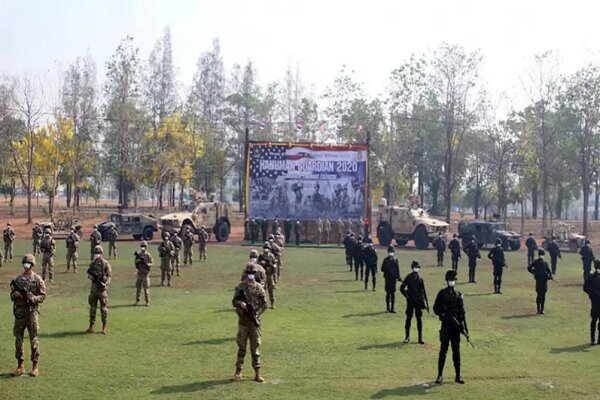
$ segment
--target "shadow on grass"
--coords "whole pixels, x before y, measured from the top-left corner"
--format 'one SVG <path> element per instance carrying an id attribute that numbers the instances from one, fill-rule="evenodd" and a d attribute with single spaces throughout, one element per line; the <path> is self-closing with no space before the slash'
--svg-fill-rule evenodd
<path id="1" fill-rule="evenodd" d="M 401 387 L 389 389 L 384 389 L 377 392 L 370 397 L 373 399 L 380 399 L 391 396 L 405 396 L 424 395 L 428 394 L 427 390 L 420 385 L 412 385 L 414 386 Z M 434 383 L 427 383 L 431 387 L 435 385 Z"/>
<path id="2" fill-rule="evenodd" d="M 344 318 L 359 317 L 365 317 L 376 316 L 386 314 L 386 312 L 382 311 L 380 312 L 363 313 L 349 314 L 341 316 Z"/>
<path id="3" fill-rule="evenodd" d="M 356 281 L 353 279 L 338 279 L 334 280 L 330 280 L 327 282 L 332 283 L 336 283 L 349 282 Z"/>
<path id="4" fill-rule="evenodd" d="M 399 348 L 405 345 L 402 341 L 398 341 L 400 342 L 395 342 L 379 344 L 373 344 L 365 345 L 358 347 L 358 350 L 362 350 L 381 349 L 388 349 Z"/>
<path id="5" fill-rule="evenodd" d="M 364 292 L 364 289 L 357 289 L 355 290 L 340 290 L 333 292 L 336 293 L 340 294 L 347 293 L 357 293 Z"/>
<path id="6" fill-rule="evenodd" d="M 210 389 L 215 387 L 229 384 L 233 382 L 229 379 L 221 379 L 219 380 L 213 380 L 198 382 L 190 383 L 181 385 L 167 386 L 163 386 L 162 388 L 152 391 L 151 394 L 164 394 L 183 393 L 187 393 L 205 390 Z"/>
<path id="7" fill-rule="evenodd" d="M 536 317 L 539 315 L 532 313 L 528 313 L 530 314 L 521 314 L 505 316 L 501 316 L 501 318 L 506 320 L 515 319 L 522 319 L 534 317 Z"/>
<path id="8" fill-rule="evenodd" d="M 486 293 L 477 293 L 471 294 L 463 293 L 463 296 L 468 297 L 488 296 L 493 295 L 494 294 L 490 292 Z"/>
<path id="9" fill-rule="evenodd" d="M 109 309 L 122 308 L 136 307 L 137 306 L 133 303 L 129 303 L 129 304 L 111 305 L 108 306 Z"/>
<path id="10" fill-rule="evenodd" d="M 183 345 L 217 345 L 229 342 L 232 342 L 236 340 L 235 338 L 221 338 L 204 340 L 194 341 L 186 343 L 183 343 Z"/>
<path id="11" fill-rule="evenodd" d="M 235 309 L 233 308 L 226 308 L 228 309 L 223 309 L 212 311 L 215 313 L 223 313 L 235 311 Z"/>
<path id="12" fill-rule="evenodd" d="M 552 348 L 550 352 L 552 354 L 568 353 L 581 352 L 588 352 L 591 346 L 590 344 L 582 344 L 580 345 L 567 347 L 559 348 Z"/>
<path id="13" fill-rule="evenodd" d="M 10 374 L 12 373 L 3 373 L 1 374 L 0 375 L 0 379 L 4 379 L 15 378 Z"/>
<path id="14" fill-rule="evenodd" d="M 79 331 L 67 331 L 63 332 L 45 333 L 40 333 L 39 337 L 46 338 L 64 338 L 80 336 L 86 335 L 86 332 L 83 330 Z"/>

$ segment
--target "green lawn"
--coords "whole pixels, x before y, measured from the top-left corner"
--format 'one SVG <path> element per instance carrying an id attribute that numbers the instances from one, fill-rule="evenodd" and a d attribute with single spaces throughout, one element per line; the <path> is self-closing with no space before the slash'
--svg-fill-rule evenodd
<path id="1" fill-rule="evenodd" d="M 120 260 L 113 263 L 113 279 L 110 289 L 109 336 L 82 334 L 88 322 L 86 265 L 78 275 L 65 275 L 65 248 L 61 240 L 56 261 L 57 274 L 41 310 L 41 377 L 9 378 L 9 372 L 15 367 L 12 308 L 8 294 L 9 279 L 22 269 L 17 261 L 0 269 L 0 399 L 159 399 L 182 398 L 215 399 L 363 399 L 407 398 L 534 399 L 579 399 L 600 397 L 600 382 L 595 376 L 600 348 L 589 347 L 589 301 L 581 289 L 581 268 L 578 255 L 565 255 L 558 269 L 558 283 L 550 283 L 545 316 L 535 316 L 534 280 L 524 269 L 525 252 L 507 255 L 510 268 L 505 274 L 504 295 L 493 295 L 491 269 L 484 254 L 475 285 L 459 284 L 458 288 L 463 292 L 474 349 L 462 342 L 464 387 L 453 383 L 453 369 L 450 354 L 446 366 L 446 384 L 436 386 L 439 321 L 435 317 L 424 316 L 425 346 L 414 344 L 404 345 L 404 299 L 399 295 L 398 315 L 386 314 L 381 272 L 378 291 L 365 293 L 344 264 L 342 249 L 286 249 L 286 266 L 277 293 L 279 309 L 266 311 L 263 320 L 262 363 L 266 384 L 252 383 L 249 354 L 243 382 L 229 383 L 236 356 L 235 334 L 237 318 L 231 306 L 231 298 L 249 251 L 249 247 L 209 246 L 209 262 L 185 269 L 173 288 L 152 287 L 152 308 L 132 307 L 135 292 L 132 253 L 138 247 L 132 242 L 119 244 Z M 434 251 L 406 251 L 398 251 L 403 277 L 412 259 L 420 259 L 431 305 L 438 290 L 445 285 L 442 277 L 446 269 L 436 268 Z M 30 244 L 23 242 L 16 245 L 19 260 Z M 459 269 L 459 282 L 467 279 L 464 259 Z M 87 262 L 89 243 L 82 244 L 81 257 Z M 158 284 L 158 267 L 152 275 L 152 284 Z M 30 368 L 28 344 L 26 367 Z M 150 248 L 156 259 L 156 246 Z"/>

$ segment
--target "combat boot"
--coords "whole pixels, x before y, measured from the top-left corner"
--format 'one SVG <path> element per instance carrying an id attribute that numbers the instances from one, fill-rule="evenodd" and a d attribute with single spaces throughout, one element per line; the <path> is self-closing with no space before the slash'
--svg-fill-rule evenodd
<path id="1" fill-rule="evenodd" d="M 276 307 L 274 302 L 271 302 L 271 309 L 276 309 Z"/>
<path id="2" fill-rule="evenodd" d="M 37 377 L 39 376 L 38 363 L 36 360 L 34 363 L 33 361 L 32 369 L 29 375 L 32 377 Z"/>
<path id="3" fill-rule="evenodd" d="M 436 379 L 435 383 L 437 384 L 441 384 L 443 383 L 443 379 L 442 375 L 438 375 L 438 377 Z"/>
<path id="4" fill-rule="evenodd" d="M 107 323 L 103 323 L 102 329 L 101 333 L 104 335 L 106 335 L 108 332 L 107 327 Z"/>
<path id="5" fill-rule="evenodd" d="M 14 377 L 15 377 L 23 375 L 25 373 L 24 362 L 25 361 L 20 360 L 19 359 L 17 368 L 10 374 Z"/>
<path id="6" fill-rule="evenodd" d="M 233 381 L 238 381 L 242 379 L 242 375 L 241 373 L 242 369 L 240 367 L 236 367 L 236 370 L 234 374 L 231 379 Z"/>
<path id="7" fill-rule="evenodd" d="M 265 380 L 262 376 L 260 372 L 260 368 L 255 368 L 255 376 L 254 381 L 261 383 L 265 381 Z"/>
<path id="8" fill-rule="evenodd" d="M 86 333 L 94 333 L 95 329 L 94 331 L 94 324 L 92 323 L 91 322 L 88 328 L 85 332 Z"/>

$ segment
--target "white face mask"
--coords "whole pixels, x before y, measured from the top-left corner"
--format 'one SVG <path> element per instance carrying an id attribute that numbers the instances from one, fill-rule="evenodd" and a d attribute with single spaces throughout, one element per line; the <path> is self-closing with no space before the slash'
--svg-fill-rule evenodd
<path id="1" fill-rule="evenodd" d="M 23 263 L 23 268 L 26 272 L 28 270 L 32 267 L 32 264 L 30 263 Z"/>
<path id="2" fill-rule="evenodd" d="M 390 253 L 392 252 L 388 253 L 388 254 L 390 257 L 394 257 L 394 253 Z"/>
<path id="3" fill-rule="evenodd" d="M 94 254 L 94 259 L 99 259 L 101 255 L 102 254 Z"/>
<path id="4" fill-rule="evenodd" d="M 257 262 L 257 258 L 250 258 L 250 262 L 255 263 Z"/>
<path id="5" fill-rule="evenodd" d="M 420 270 L 420 268 L 413 268 L 413 270 L 412 268 L 413 272 L 418 273 Z"/>
<path id="6" fill-rule="evenodd" d="M 456 285 L 456 281 L 448 281 L 449 288 L 450 287 L 454 287 Z"/>
<path id="7" fill-rule="evenodd" d="M 255 275 L 253 274 L 249 274 L 248 273 L 247 278 L 250 281 L 254 281 L 255 279 Z"/>
<path id="8" fill-rule="evenodd" d="M 545 258 L 545 256 L 539 256 L 539 259 L 544 260 Z"/>

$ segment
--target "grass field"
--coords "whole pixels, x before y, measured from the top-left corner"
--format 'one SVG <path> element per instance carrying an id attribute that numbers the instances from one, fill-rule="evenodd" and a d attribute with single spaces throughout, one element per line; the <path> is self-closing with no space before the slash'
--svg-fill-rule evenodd
<path id="1" fill-rule="evenodd" d="M 424 315 L 425 347 L 412 343 L 404 346 L 404 300 L 398 294 L 398 315 L 386 314 L 381 272 L 378 292 L 364 292 L 343 263 L 342 249 L 287 249 L 285 270 L 277 292 L 278 310 L 268 310 L 263 317 L 262 361 L 266 384 L 252 383 L 249 354 L 243 382 L 230 383 L 237 349 L 235 339 L 237 318 L 231 306 L 231 297 L 250 248 L 223 246 L 209 248 L 209 261 L 184 270 L 173 288 L 152 287 L 152 308 L 132 307 L 135 292 L 132 253 L 138 247 L 132 242 L 119 244 L 120 259 L 112 263 L 114 276 L 110 289 L 109 336 L 82 334 L 88 323 L 87 293 L 90 285 L 85 273 L 65 275 L 64 244 L 59 243 L 55 283 L 49 286 L 48 297 L 41 310 L 41 376 L 36 379 L 27 377 L 11 378 L 8 373 L 15 367 L 12 309 L 8 293 L 9 280 L 22 269 L 16 261 L 0 269 L 0 399 L 160 399 L 183 398 L 216 399 L 390 399 L 394 398 L 535 399 L 588 399 L 600 397 L 600 381 L 595 377 L 600 347 L 589 347 L 589 301 L 581 289 L 581 267 L 577 255 L 564 255 L 557 274 L 558 283 L 549 283 L 545 316 L 535 316 L 534 281 L 524 268 L 525 253 L 508 254 L 509 269 L 505 274 L 504 295 L 493 295 L 491 269 L 486 259 L 478 269 L 477 285 L 462 284 L 466 277 L 464 262 L 459 269 L 459 290 L 463 291 L 474 350 L 462 342 L 464 387 L 453 383 L 453 369 L 450 354 L 446 366 L 446 384 L 434 386 L 437 364 L 439 320 Z M 444 286 L 444 269 L 434 267 L 435 252 L 397 251 L 404 276 L 412 259 L 420 259 L 431 305 L 438 290 Z M 29 243 L 19 242 L 15 248 L 19 258 L 29 247 Z M 80 256 L 86 264 L 89 244 L 84 242 Z M 30 369 L 30 350 L 26 344 L 26 368 Z M 158 267 L 152 274 L 152 284 L 158 284 Z M 151 248 L 156 259 L 156 246 Z"/>

